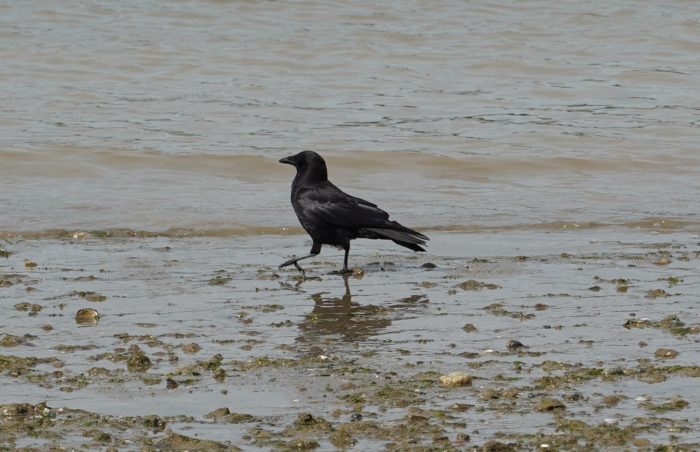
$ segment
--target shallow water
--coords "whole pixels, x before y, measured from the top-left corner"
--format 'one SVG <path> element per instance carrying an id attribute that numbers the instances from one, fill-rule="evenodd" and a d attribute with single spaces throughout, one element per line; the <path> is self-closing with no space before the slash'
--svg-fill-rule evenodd
<path id="1" fill-rule="evenodd" d="M 16 241 L 12 246 L 13 255 L 0 261 L 0 273 L 21 275 L 21 282 L 0 289 L 0 302 L 5 312 L 0 330 L 14 338 L 27 336 L 25 343 L 0 347 L 1 356 L 57 357 L 61 364 L 45 363 L 17 375 L 6 368 L 1 379 L 0 403 L 49 401 L 49 406 L 85 410 L 105 416 L 163 415 L 170 427 L 184 434 L 253 448 L 275 445 L 251 437 L 260 427 L 287 442 L 295 437 L 280 432 L 306 411 L 341 425 L 354 412 L 387 425 L 404 422 L 414 409 L 451 413 L 435 419 L 451 442 L 457 433 L 468 433 L 474 445 L 505 434 L 522 447 L 529 448 L 538 440 L 516 437 L 537 432 L 556 435 L 554 423 L 573 418 L 593 425 L 609 423 L 622 427 L 648 425 L 634 436 L 658 444 L 700 444 L 700 436 L 690 426 L 698 423 L 698 301 L 700 237 L 683 233 L 658 234 L 619 232 L 603 228 L 598 239 L 587 230 L 556 232 L 435 233 L 433 239 L 435 254 L 416 256 L 369 242 L 357 244 L 351 262 L 365 274 L 347 279 L 327 273 L 340 265 L 342 253 L 329 253 L 308 265 L 308 279 L 299 279 L 295 271 L 277 272 L 273 264 L 299 249 L 299 236 L 267 236 L 264 243 L 248 237 L 150 238 Z M 681 335 L 659 327 L 626 329 L 623 325 L 630 319 L 660 320 L 674 314 L 692 330 Z M 220 406 L 262 418 L 227 428 L 203 417 Z M 124 361 L 112 358 L 136 343 L 153 363 L 145 372 L 127 371 Z M 599 369 L 611 375 L 541 387 L 541 377 L 556 377 L 571 369 Z M 445 391 L 435 379 L 452 371 L 467 371 L 474 379 L 473 385 Z M 422 381 L 411 403 L 370 395 L 383 387 L 412 387 Z M 544 396 L 567 397 L 564 416 L 534 412 L 534 404 Z M 655 415 L 638 397 L 659 405 L 678 396 L 690 405 L 684 409 Z M 76 326 L 74 313 L 85 306 L 97 309 L 102 316 L 95 326 Z M 221 353 L 222 382 L 196 363 L 206 362 Z M 508 403 L 483 395 L 511 388 L 518 394 Z M 377 447 L 385 442 L 358 434 L 358 447 Z M 477 290 L 461 289 L 460 283 L 472 280 L 496 286 Z M 664 360 L 653 356 L 659 347 L 678 351 L 678 357 Z M 16 306 L 19 302 L 36 303 L 43 308 L 34 316 Z M 113 427 L 106 426 L 117 446 L 130 447 Z M 95 292 L 106 297 L 101 303 L 87 300 L 79 292 Z M 619 405 L 607 407 L 600 401 L 611 394 L 620 397 Z M 508 340 L 518 340 L 530 348 L 509 351 Z M 668 375 L 648 382 L 650 366 Z M 25 444 L 39 446 L 51 443 L 40 435 Z M 455 402 L 473 406 L 465 412 L 451 410 Z M 177 389 L 165 389 L 166 377 L 181 383 Z M 649 290 L 663 289 L 668 296 L 649 298 Z M 616 291 L 618 278 L 626 280 L 627 292 Z M 325 447 L 331 447 L 327 435 L 313 436 Z M 683 365 L 692 370 L 692 376 L 673 373 Z M 36 259 L 37 268 L 25 268 L 24 259 Z M 464 332 L 464 324 L 474 324 L 476 331 Z M 65 435 L 62 444 L 100 444 L 71 442 Z M 413 441 L 431 440 L 416 433 Z M 423 268 L 425 262 L 435 263 L 436 269 Z M 347 401 L 367 397 L 360 405 Z M 468 257 L 454 249 L 470 249 Z M 159 440 L 157 431 L 146 435 Z M 436 376 L 418 377 L 428 371 Z M 194 352 L 184 346 L 195 343 Z"/>
<path id="2" fill-rule="evenodd" d="M 578 447 L 606 448 L 671 444 L 699 448 L 700 436 L 688 427 L 700 423 L 697 333 L 700 167 L 698 113 L 700 6 L 692 2 L 435 2 L 83 1 L 0 2 L 0 245 L 14 254 L 0 258 L 0 356 L 47 358 L 33 367 L 0 367 L 0 404 L 47 402 L 57 419 L 36 433 L 26 419 L 15 426 L 0 412 L 0 444 L 14 446 L 115 447 L 134 449 L 160 442 L 167 433 L 121 422 L 128 417 L 157 414 L 176 432 L 250 449 L 291 447 L 289 442 L 307 436 L 325 449 L 339 447 L 328 433 L 285 432 L 303 412 L 331 421 L 334 431 L 351 430 L 358 450 L 400 446 L 476 447 L 493 438 L 526 450 L 580 436 Z M 276 160 L 308 148 L 325 156 L 332 181 L 349 192 L 378 203 L 401 222 L 426 232 L 432 238 L 427 255 L 416 255 L 374 241 L 354 242 L 350 260 L 365 276 L 346 280 L 326 274 L 342 263 L 342 253 L 331 249 L 307 264 L 310 278 L 300 281 L 294 271 L 277 272 L 276 265 L 310 247 L 288 203 L 292 169 Z M 123 357 L 134 343 L 151 359 L 151 369 L 129 371 Z M 69 421 L 91 416 L 69 410 L 87 410 L 111 439 L 96 439 Z M 259 419 L 235 424 L 203 417 L 223 406 Z M 438 376 L 461 370 L 473 376 L 471 387 L 443 389 Z M 661 320 L 675 314 L 686 326 L 623 328 L 628 319 Z M 82 307 L 96 308 L 103 318 L 94 326 L 77 326 L 73 315 Z M 535 404 L 546 396 L 563 400 L 565 412 L 538 412 Z M 352 430 L 352 413 L 379 425 L 373 432 Z M 470 280 L 499 286 L 469 291 L 455 286 Z M 689 404 L 684 407 L 658 408 L 677 395 Z M 573 433 L 567 421 L 584 421 L 592 429 Z M 659 347 L 678 351 L 676 358 L 655 358 Z M 528 349 L 508 350 L 511 338 L 523 342 Z M 415 427 L 413 436 L 398 431 L 403 424 Z M 166 389 L 168 377 L 180 383 L 177 389 Z M 204 363 L 221 353 L 221 365 Z M 34 314 L 19 303 L 39 305 Z M 93 291 L 106 301 L 88 301 Z"/>

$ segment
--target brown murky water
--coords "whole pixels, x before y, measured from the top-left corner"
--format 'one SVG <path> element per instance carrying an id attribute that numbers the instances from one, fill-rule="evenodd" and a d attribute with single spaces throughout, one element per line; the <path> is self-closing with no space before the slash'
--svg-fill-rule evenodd
<path id="1" fill-rule="evenodd" d="M 476 448 L 496 440 L 518 449 L 648 447 L 667 444 L 700 449 L 698 314 L 699 190 L 700 6 L 692 2 L 382 2 L 0 2 L 0 335 L 0 445 L 10 447 L 239 448 L 411 448 Z M 365 273 L 349 280 L 326 274 L 342 263 L 340 253 L 326 249 L 302 282 L 293 271 L 277 272 L 276 264 L 309 248 L 288 203 L 291 170 L 276 160 L 306 148 L 321 152 L 329 163 L 331 179 L 351 193 L 375 201 L 401 222 L 429 233 L 429 254 L 417 256 L 368 240 L 354 245 L 350 263 Z M 473 377 L 469 386 L 445 388 L 439 377 L 460 370 Z M 99 311 L 97 324 L 76 324 L 75 313 L 84 307 Z M 513 339 L 529 348 L 508 347 Z"/>

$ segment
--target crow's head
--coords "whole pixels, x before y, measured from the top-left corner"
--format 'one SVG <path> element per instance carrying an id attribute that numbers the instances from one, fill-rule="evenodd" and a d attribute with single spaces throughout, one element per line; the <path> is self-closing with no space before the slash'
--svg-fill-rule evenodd
<path id="1" fill-rule="evenodd" d="M 311 151 L 304 151 L 294 155 L 280 159 L 278 162 L 293 165 L 297 170 L 297 177 L 301 177 L 308 181 L 323 181 L 327 180 L 327 168 L 324 160 L 318 153 Z"/>

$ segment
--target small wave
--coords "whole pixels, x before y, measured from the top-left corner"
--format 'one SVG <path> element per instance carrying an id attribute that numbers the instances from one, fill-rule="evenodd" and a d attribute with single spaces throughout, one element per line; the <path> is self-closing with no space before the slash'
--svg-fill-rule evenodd
<path id="1" fill-rule="evenodd" d="M 558 173 L 596 173 L 605 172 L 628 173 L 671 171 L 678 174 L 697 170 L 699 160 L 663 155 L 641 159 L 632 157 L 598 158 L 550 157 L 510 158 L 488 157 L 454 153 L 446 154 L 405 151 L 387 151 L 325 152 L 318 150 L 326 159 L 333 174 L 374 173 L 412 173 L 431 178 L 476 179 Z M 0 176 L 15 177 L 82 177 L 126 170 L 134 171 L 145 170 L 171 171 L 177 173 L 199 173 L 207 175 L 236 177 L 241 180 L 257 182 L 269 181 L 271 177 L 281 177 L 289 174 L 289 169 L 277 163 L 279 158 L 292 153 L 283 151 L 245 154 L 175 154 L 114 148 L 97 150 L 71 146 L 71 147 L 17 151 L 3 151 L 3 164 L 0 168 Z"/>
<path id="2" fill-rule="evenodd" d="M 54 239 L 61 240 L 151 238 L 160 237 L 178 239 L 202 237 L 235 237 L 273 235 L 294 235 L 305 234 L 301 227 L 294 226 L 270 227 L 249 225 L 227 228 L 211 229 L 201 228 L 171 228 L 158 231 L 153 231 L 125 228 L 112 228 L 93 230 L 50 229 L 41 231 L 0 231 L 0 238 L 6 241 L 19 240 L 43 240 Z M 428 233 L 435 232 L 472 234 L 523 231 L 540 231 L 544 232 L 588 230 L 609 228 L 618 229 L 633 229 L 655 231 L 663 233 L 700 231 L 700 220 L 692 219 L 662 218 L 649 218 L 618 223 L 592 222 L 552 222 L 499 225 L 476 225 L 462 224 L 422 226 L 418 227 L 422 232 Z"/>

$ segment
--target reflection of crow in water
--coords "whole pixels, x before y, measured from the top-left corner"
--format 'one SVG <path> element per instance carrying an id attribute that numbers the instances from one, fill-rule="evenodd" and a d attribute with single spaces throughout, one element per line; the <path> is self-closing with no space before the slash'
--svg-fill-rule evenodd
<path id="1" fill-rule="evenodd" d="M 296 167 L 297 172 L 292 184 L 291 201 L 295 212 L 301 224 L 314 241 L 309 255 L 291 259 L 281 264 L 280 268 L 293 264 L 299 271 L 304 272 L 297 261 L 314 256 L 320 253 L 323 244 L 333 245 L 345 250 L 343 272 L 348 272 L 348 257 L 351 240 L 358 238 L 379 239 L 391 240 L 400 245 L 416 251 L 426 251 L 422 248 L 429 237 L 389 219 L 389 214 L 368 201 L 346 194 L 328 180 L 326 164 L 323 158 L 313 151 L 306 151 L 281 159 L 281 163 L 291 164 Z"/>
<path id="2" fill-rule="evenodd" d="M 340 335 L 344 341 L 350 342 L 377 334 L 383 329 L 392 324 L 390 319 L 380 316 L 381 308 L 370 305 L 362 305 L 352 302 L 352 296 L 348 283 L 347 275 L 344 275 L 345 289 L 345 294 L 340 298 L 323 297 L 323 293 L 318 293 L 311 296 L 315 303 L 313 310 L 299 326 L 302 333 L 300 341 L 315 343 L 318 336 L 325 336 Z"/>

